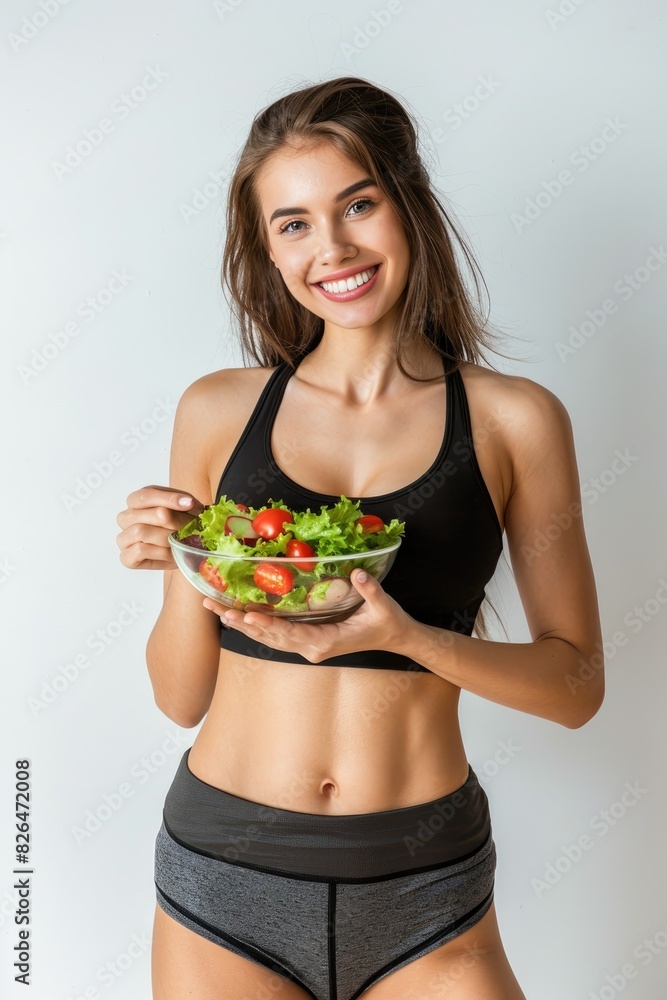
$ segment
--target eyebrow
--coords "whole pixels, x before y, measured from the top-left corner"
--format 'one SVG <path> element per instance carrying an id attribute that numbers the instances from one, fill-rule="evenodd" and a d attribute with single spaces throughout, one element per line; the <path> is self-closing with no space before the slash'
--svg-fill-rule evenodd
<path id="1" fill-rule="evenodd" d="M 334 203 L 338 203 L 355 192 L 370 185 L 375 185 L 376 182 L 370 177 L 366 177 L 348 187 L 335 196 Z M 270 217 L 269 224 L 271 224 L 276 218 L 295 214 L 308 214 L 308 209 L 303 207 L 288 207 L 275 210 Z"/>

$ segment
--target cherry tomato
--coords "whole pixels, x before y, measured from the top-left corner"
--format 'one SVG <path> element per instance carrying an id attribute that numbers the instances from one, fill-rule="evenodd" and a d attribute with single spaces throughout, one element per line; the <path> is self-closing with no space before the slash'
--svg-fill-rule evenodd
<path id="1" fill-rule="evenodd" d="M 259 563 L 253 574 L 255 585 L 266 593 L 274 594 L 283 596 L 293 589 L 294 578 L 292 573 L 286 566 L 278 565 L 273 565 L 269 563 Z"/>
<path id="2" fill-rule="evenodd" d="M 250 508 L 244 504 L 240 503 L 239 503 L 235 505 L 238 509 L 243 511 L 248 512 Z"/>
<path id="3" fill-rule="evenodd" d="M 269 540 L 276 538 L 283 530 L 283 526 L 286 522 L 293 523 L 294 521 L 293 515 L 288 511 L 278 508 L 268 508 L 255 516 L 251 523 L 253 528 L 260 537 Z"/>
<path id="4" fill-rule="evenodd" d="M 365 515 L 355 521 L 355 525 L 360 525 L 364 534 L 378 532 L 384 529 L 384 523 L 380 517 L 376 515 Z"/>
<path id="5" fill-rule="evenodd" d="M 290 539 L 286 546 L 286 558 L 296 558 L 310 556 L 315 554 L 314 550 L 307 542 L 296 539 Z M 304 573 L 312 572 L 317 565 L 317 560 L 312 562 L 296 563 L 295 568 Z"/>
<path id="6" fill-rule="evenodd" d="M 199 565 L 199 574 L 215 589 L 223 592 L 227 589 L 228 585 L 225 581 L 221 579 L 218 569 L 214 566 L 209 564 L 205 558 Z"/>

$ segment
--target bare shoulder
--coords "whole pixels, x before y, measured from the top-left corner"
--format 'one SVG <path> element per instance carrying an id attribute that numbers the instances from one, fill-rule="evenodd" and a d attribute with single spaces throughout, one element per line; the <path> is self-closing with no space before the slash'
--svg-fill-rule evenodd
<path id="1" fill-rule="evenodd" d="M 227 368 L 208 373 L 198 378 L 185 389 L 179 400 L 175 421 L 174 440 L 176 448 L 182 450 L 195 461 L 193 453 L 197 456 L 196 461 L 201 470 L 207 493 L 213 500 L 220 472 L 226 465 L 232 451 L 251 415 L 265 385 L 275 368 L 261 367 Z M 204 487 L 200 486 L 200 495 L 204 496 Z"/>
<path id="2" fill-rule="evenodd" d="M 200 415 L 208 413 L 216 414 L 218 420 L 223 406 L 225 415 L 231 417 L 233 413 L 244 409 L 250 401 L 252 408 L 268 379 L 275 368 L 267 367 L 244 367 L 240 368 L 227 368 L 208 373 L 198 378 L 185 389 L 181 398 L 185 406 L 197 410 Z"/>
<path id="3" fill-rule="evenodd" d="M 520 482 L 528 482 L 545 475 L 545 464 L 556 470 L 574 472 L 576 462 L 572 426 L 567 409 L 555 393 L 531 379 L 518 375 L 508 375 L 464 361 L 461 371 L 470 410 L 473 438 L 476 448 L 483 450 L 485 440 L 490 461 L 500 470 L 504 486 L 505 503 Z"/>
<path id="4" fill-rule="evenodd" d="M 546 449 L 556 449 L 559 444 L 569 446 L 572 440 L 572 425 L 567 409 L 557 395 L 544 386 L 527 377 L 505 374 L 465 361 L 460 367 L 472 416 L 476 414 L 477 425 L 499 432 L 494 437 L 502 446 L 511 465 L 515 477 L 525 472 Z M 473 421 L 473 436 L 475 431 L 475 421 Z"/>

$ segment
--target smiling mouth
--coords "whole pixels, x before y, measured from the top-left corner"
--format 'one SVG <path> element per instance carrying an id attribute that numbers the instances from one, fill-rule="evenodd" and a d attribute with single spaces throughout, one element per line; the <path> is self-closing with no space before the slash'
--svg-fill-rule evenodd
<path id="1" fill-rule="evenodd" d="M 316 283 L 326 291 L 333 294 L 341 293 L 353 290 L 367 283 L 371 279 L 378 269 L 379 265 L 375 265 L 371 267 L 347 278 L 329 282 L 318 282 Z"/>

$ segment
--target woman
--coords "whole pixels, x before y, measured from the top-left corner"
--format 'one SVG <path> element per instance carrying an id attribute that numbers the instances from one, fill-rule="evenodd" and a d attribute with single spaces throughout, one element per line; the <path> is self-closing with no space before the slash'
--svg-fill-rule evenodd
<path id="1" fill-rule="evenodd" d="M 154 1000 L 239 1000 L 250 997 L 383 1000 L 441 995 L 458 1000 L 519 1000 L 524 997 L 500 940 L 493 895 L 496 854 L 486 796 L 466 758 L 456 713 L 461 689 L 574 729 L 594 716 L 605 694 L 602 670 L 581 685 L 569 683 L 601 642 L 596 592 L 581 517 L 571 515 L 580 495 L 571 425 L 565 408 L 552 393 L 528 379 L 502 375 L 478 363 L 490 334 L 473 306 L 458 270 L 451 235 L 461 241 L 434 193 L 420 159 L 414 125 L 398 100 L 364 80 L 340 78 L 296 91 L 270 105 L 254 121 L 231 182 L 223 266 L 245 347 L 259 366 L 211 372 L 183 393 L 175 417 L 169 486 L 147 486 L 132 493 L 118 519 L 122 563 L 131 568 L 164 569 L 164 605 L 148 641 L 147 664 L 157 704 L 168 717 L 186 728 L 204 721 L 169 790 L 156 843 L 156 904 L 152 965 Z M 174 567 L 166 536 L 222 495 L 255 508 L 275 499 L 295 509 L 333 504 L 344 493 L 369 513 L 405 520 L 405 537 L 383 584 L 354 571 L 351 578 L 365 603 L 343 623 L 313 625 L 231 610 L 201 596 Z M 501 552 L 504 530 L 533 641 L 520 644 L 488 641 L 479 608 Z"/>

